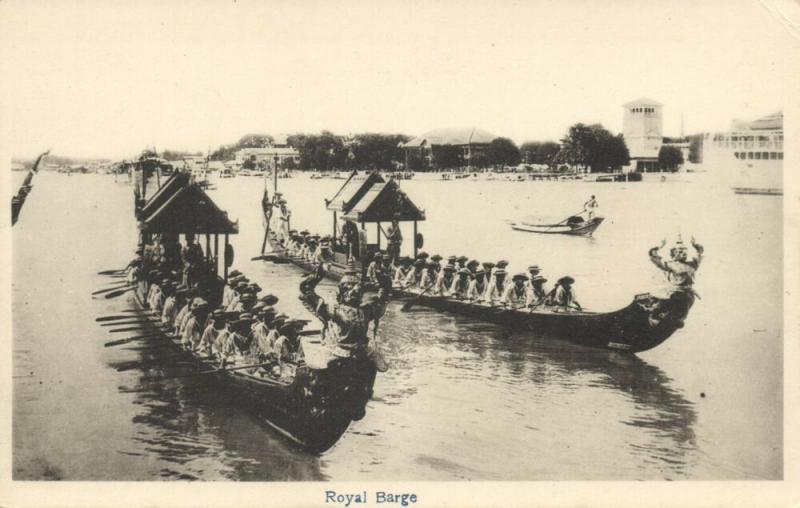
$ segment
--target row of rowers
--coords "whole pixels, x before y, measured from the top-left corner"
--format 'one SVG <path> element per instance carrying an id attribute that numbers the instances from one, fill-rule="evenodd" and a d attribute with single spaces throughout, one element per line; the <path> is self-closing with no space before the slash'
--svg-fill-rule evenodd
<path id="1" fill-rule="evenodd" d="M 246 277 L 234 269 L 223 292 L 223 301 L 218 309 L 211 309 L 206 298 L 195 288 L 189 288 L 169 279 L 156 279 L 152 282 L 147 295 L 147 304 L 151 310 L 159 313 L 163 326 L 173 331 L 185 348 L 217 358 L 223 363 L 246 364 L 266 363 L 259 370 L 262 374 L 271 373 L 286 361 L 296 363 L 302 355 L 299 336 L 301 331 L 310 321 L 294 319 L 275 310 L 278 298 L 270 294 L 258 297 L 261 288 L 256 284 L 249 283 Z"/>
<path id="2" fill-rule="evenodd" d="M 403 256 L 395 263 L 378 252 L 367 270 L 367 277 L 371 282 L 380 284 L 381 279 L 390 276 L 395 289 L 410 290 L 438 296 L 455 298 L 493 305 L 504 305 L 514 308 L 548 306 L 581 309 L 580 304 L 576 301 L 572 277 L 566 276 L 559 279 L 550 291 L 545 287 L 547 279 L 541 275 L 539 265 L 530 265 L 527 270 L 509 277 L 506 269 L 508 262 L 502 259 L 496 263 L 471 260 L 464 256 L 447 258 L 446 264 L 442 265 L 443 257 L 420 252 L 415 260 Z"/>

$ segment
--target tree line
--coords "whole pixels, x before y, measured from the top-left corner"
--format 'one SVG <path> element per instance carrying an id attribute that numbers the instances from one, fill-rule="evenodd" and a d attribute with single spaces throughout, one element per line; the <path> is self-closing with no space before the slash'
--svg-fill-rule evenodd
<path id="1" fill-rule="evenodd" d="M 298 163 L 288 160 L 283 164 L 286 169 L 319 170 L 393 170 L 406 169 L 422 171 L 434 169 L 442 170 L 467 167 L 484 168 L 524 164 L 544 165 L 553 170 L 572 168 L 584 168 L 592 172 L 614 171 L 630 163 L 630 153 L 621 134 L 614 135 L 600 124 L 577 123 L 571 126 L 560 141 L 530 141 L 518 146 L 509 138 L 498 137 L 486 146 L 473 147 L 469 158 L 462 146 L 434 145 L 428 153 L 415 148 L 407 151 L 401 147 L 412 137 L 402 134 L 366 133 L 344 136 L 337 135 L 327 130 L 317 134 L 299 133 L 288 136 L 287 145 L 298 150 Z M 210 155 L 210 160 L 231 160 L 237 151 L 243 148 L 270 148 L 275 140 L 267 134 L 247 134 L 231 145 L 221 146 Z M 684 161 L 671 147 L 665 147 L 659 159 L 665 169 L 673 169 Z"/>

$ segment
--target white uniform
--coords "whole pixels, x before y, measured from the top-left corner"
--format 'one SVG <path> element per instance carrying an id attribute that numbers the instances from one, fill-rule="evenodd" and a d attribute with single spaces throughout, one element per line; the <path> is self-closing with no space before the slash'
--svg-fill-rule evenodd
<path id="1" fill-rule="evenodd" d="M 518 288 L 512 283 L 507 286 L 504 292 L 502 302 L 516 308 L 525 306 L 527 301 L 527 292 L 524 285 Z"/>
<path id="2" fill-rule="evenodd" d="M 456 275 L 449 289 L 449 295 L 455 297 L 459 298 L 464 299 L 468 298 L 468 294 L 471 283 L 469 279 L 462 281 L 460 276 Z"/>
<path id="3" fill-rule="evenodd" d="M 410 288 L 418 287 L 422 277 L 424 269 L 418 272 L 416 269 L 412 269 L 406 275 L 402 283 L 403 287 Z"/>
<path id="4" fill-rule="evenodd" d="M 439 296 L 449 296 L 450 292 L 450 288 L 452 284 L 453 280 L 447 280 L 446 272 L 443 270 L 441 270 L 438 275 L 436 280 L 434 289 L 432 294 Z"/>
<path id="5" fill-rule="evenodd" d="M 503 298 L 504 293 L 506 290 L 507 284 L 504 279 L 502 283 L 498 288 L 496 277 L 492 282 L 487 288 L 487 290 L 484 299 L 487 303 L 501 302 Z"/>
<path id="6" fill-rule="evenodd" d="M 467 291 L 467 299 L 474 301 L 482 301 L 486 295 L 487 285 L 485 279 L 480 282 L 480 285 L 477 280 L 473 279 L 469 284 Z"/>
<path id="7" fill-rule="evenodd" d="M 176 300 L 175 296 L 171 295 L 165 300 L 161 316 L 161 320 L 162 324 L 172 324 L 175 317 L 176 308 Z"/>

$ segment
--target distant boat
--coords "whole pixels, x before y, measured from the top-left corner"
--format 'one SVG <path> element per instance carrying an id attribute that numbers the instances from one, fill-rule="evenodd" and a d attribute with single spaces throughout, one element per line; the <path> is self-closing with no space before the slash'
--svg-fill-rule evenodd
<path id="1" fill-rule="evenodd" d="M 578 236 L 591 236 L 604 220 L 604 217 L 596 216 L 588 221 L 579 216 L 572 216 L 564 221 L 554 224 L 544 224 L 532 222 L 528 222 L 510 223 L 513 230 L 544 234 L 562 234 Z"/>
<path id="2" fill-rule="evenodd" d="M 764 188 L 742 187 L 732 187 L 733 191 L 737 194 L 750 195 L 759 195 L 782 196 L 783 194 L 782 188 Z"/>

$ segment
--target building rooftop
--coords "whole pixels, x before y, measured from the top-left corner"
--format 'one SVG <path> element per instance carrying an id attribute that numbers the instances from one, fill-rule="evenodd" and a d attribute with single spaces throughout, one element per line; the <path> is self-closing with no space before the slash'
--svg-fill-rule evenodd
<path id="1" fill-rule="evenodd" d="M 736 119 L 733 122 L 733 130 L 783 130 L 783 115 L 782 110 L 763 117 L 750 121 L 744 121 Z"/>
<path id="2" fill-rule="evenodd" d="M 646 97 L 642 97 L 624 104 L 623 107 L 642 106 L 664 106 L 659 102 L 654 100 Z"/>
<path id="3" fill-rule="evenodd" d="M 407 147 L 417 147 L 425 145 L 456 145 L 479 144 L 487 144 L 498 137 L 484 130 L 476 128 L 439 128 L 427 132 L 409 141 L 402 146 Z"/>

